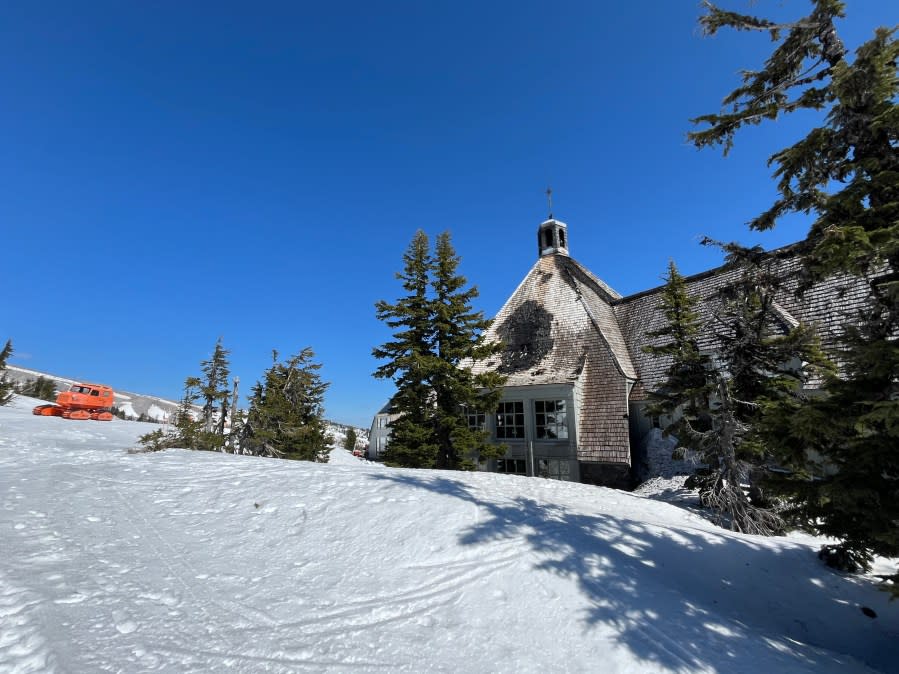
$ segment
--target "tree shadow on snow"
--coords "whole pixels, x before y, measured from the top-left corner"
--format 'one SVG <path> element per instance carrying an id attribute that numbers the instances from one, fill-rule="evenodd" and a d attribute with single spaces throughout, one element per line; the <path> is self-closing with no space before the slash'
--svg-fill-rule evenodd
<path id="1" fill-rule="evenodd" d="M 481 513 L 479 521 L 460 533 L 460 544 L 474 546 L 502 540 L 526 541 L 533 555 L 535 568 L 574 581 L 590 604 L 581 617 L 585 631 L 602 625 L 611 627 L 636 658 L 679 672 L 708 668 L 726 671 L 756 671 L 760 669 L 833 671 L 848 665 L 841 652 L 876 668 L 894 665 L 899 651 L 889 624 L 877 625 L 859 611 L 859 597 L 876 598 L 878 593 L 820 567 L 807 547 L 787 544 L 774 549 L 757 544 L 758 539 L 685 526 L 676 530 L 604 514 L 589 514 L 519 496 L 504 503 L 480 499 L 469 485 L 444 476 L 398 473 L 372 474 L 372 479 L 385 480 L 446 495 L 474 504 Z M 869 631 L 868 638 L 859 640 L 859 626 Z M 605 493 L 597 491 L 598 504 Z"/>

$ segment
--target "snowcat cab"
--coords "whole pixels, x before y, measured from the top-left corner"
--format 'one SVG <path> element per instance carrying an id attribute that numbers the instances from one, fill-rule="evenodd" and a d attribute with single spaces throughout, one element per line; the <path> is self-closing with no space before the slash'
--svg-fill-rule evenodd
<path id="1" fill-rule="evenodd" d="M 112 409 L 114 402 L 114 392 L 109 386 L 86 383 L 77 383 L 72 385 L 68 391 L 61 392 L 57 395 L 56 404 L 46 404 L 37 406 L 33 410 L 33 414 L 44 416 L 60 416 L 67 419 L 109 421 L 113 418 Z"/>

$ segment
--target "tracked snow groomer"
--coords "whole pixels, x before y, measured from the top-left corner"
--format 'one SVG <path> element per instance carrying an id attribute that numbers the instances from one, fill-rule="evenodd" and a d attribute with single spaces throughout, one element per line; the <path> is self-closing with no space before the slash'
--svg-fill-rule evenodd
<path id="1" fill-rule="evenodd" d="M 86 383 L 77 383 L 72 385 L 68 391 L 61 392 L 57 395 L 56 404 L 47 404 L 36 406 L 33 410 L 33 415 L 50 416 L 60 416 L 67 419 L 109 421 L 113 419 L 112 409 L 114 402 L 114 392 L 109 386 Z"/>

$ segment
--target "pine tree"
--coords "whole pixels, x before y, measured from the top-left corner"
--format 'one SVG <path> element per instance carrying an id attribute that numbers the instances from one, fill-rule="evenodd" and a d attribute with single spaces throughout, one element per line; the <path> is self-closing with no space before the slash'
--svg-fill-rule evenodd
<path id="1" fill-rule="evenodd" d="M 346 433 L 344 443 L 344 448 L 352 453 L 355 450 L 357 441 L 358 440 L 356 431 L 353 428 L 349 428 Z"/>
<path id="2" fill-rule="evenodd" d="M 407 294 L 392 305 L 383 300 L 376 302 L 376 316 L 394 330 L 393 339 L 372 351 L 374 358 L 387 361 L 373 373 L 376 378 L 393 379 L 397 390 L 391 399 L 391 409 L 400 416 L 390 424 L 390 440 L 383 455 L 384 461 L 390 465 L 427 468 L 436 466 L 439 443 L 434 429 L 430 422 L 434 402 L 428 376 L 434 357 L 431 341 L 432 335 L 431 301 L 428 294 L 430 269 L 432 264 L 427 235 L 418 229 L 403 257 L 404 271 L 396 274 Z"/>
<path id="3" fill-rule="evenodd" d="M 201 362 L 203 377 L 200 388 L 200 396 L 204 400 L 203 413 L 203 429 L 202 444 L 209 449 L 221 449 L 224 444 L 224 426 L 228 408 L 229 388 L 229 364 L 228 357 L 229 351 L 223 349 L 221 336 L 217 341 L 213 354 L 209 359 Z M 218 423 L 214 424 L 216 409 L 218 413 Z"/>
<path id="4" fill-rule="evenodd" d="M 849 317 L 839 356 L 840 376 L 827 377 L 823 395 L 799 407 L 781 430 L 792 440 L 792 446 L 778 445 L 782 460 L 794 470 L 789 483 L 799 511 L 812 529 L 841 539 L 839 546 L 822 548 L 822 558 L 834 566 L 867 568 L 872 552 L 899 556 L 899 458 L 895 449 L 899 444 L 899 272 L 899 75 L 899 46 L 894 29 L 876 28 L 873 38 L 858 47 L 851 61 L 833 23 L 844 15 L 844 4 L 835 0 L 814 0 L 811 14 L 787 25 L 726 11 L 706 2 L 708 13 L 699 20 L 708 35 L 726 27 L 767 32 L 778 44 L 761 69 L 744 73 L 744 83 L 724 99 L 725 110 L 693 120 L 710 126 L 688 135 L 697 147 L 722 145 L 726 155 L 739 128 L 801 109 L 823 111 L 823 126 L 812 129 L 804 139 L 770 157 L 778 182 L 779 199 L 749 224 L 754 229 L 769 229 L 782 215 L 794 212 L 814 213 L 815 219 L 803 246 L 807 284 L 837 272 L 857 275 L 872 288 L 863 314 Z"/>
<path id="5" fill-rule="evenodd" d="M 496 409 L 504 378 L 496 373 L 472 374 L 470 363 L 501 351 L 501 345 L 485 343 L 482 334 L 489 324 L 481 312 L 472 310 L 471 303 L 478 295 L 476 287 L 466 288 L 467 280 L 457 273 L 460 260 L 453 249 L 449 232 L 438 235 L 433 258 L 430 254 L 427 236 L 419 229 L 404 257 L 405 271 L 398 275 L 409 295 L 392 304 L 381 301 L 376 304 L 378 318 L 396 330 L 393 341 L 373 350 L 375 358 L 387 360 L 375 373 L 376 377 L 394 379 L 398 390 L 391 400 L 391 409 L 400 415 L 391 425 L 391 436 L 383 458 L 392 465 L 454 469 L 474 467 L 472 461 L 502 455 L 504 448 L 490 445 L 485 430 L 468 426 L 468 412 Z"/>
<path id="6" fill-rule="evenodd" d="M 314 354 L 310 348 L 305 348 L 284 362 L 279 364 L 277 351 L 273 351 L 273 365 L 265 374 L 262 382 L 258 382 L 252 390 L 248 417 L 242 428 L 241 451 L 248 454 L 321 462 L 328 462 L 327 444 L 329 440 L 326 431 L 323 406 L 324 396 L 329 384 L 322 381 L 318 371 L 322 365 L 313 362 Z"/>
<path id="7" fill-rule="evenodd" d="M 6 366 L 6 361 L 13 352 L 12 343 L 9 339 L 0 353 L 0 406 L 5 405 L 11 400 L 13 394 L 14 386 L 12 382 L 7 381 L 5 372 Z"/>

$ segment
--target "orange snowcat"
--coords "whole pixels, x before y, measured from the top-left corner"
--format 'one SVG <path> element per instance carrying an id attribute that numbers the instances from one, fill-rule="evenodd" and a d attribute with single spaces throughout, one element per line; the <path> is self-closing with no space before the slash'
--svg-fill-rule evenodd
<path id="1" fill-rule="evenodd" d="M 61 392 L 57 395 L 56 404 L 47 404 L 36 406 L 33 410 L 33 415 L 50 416 L 61 416 L 66 419 L 108 421 L 113 420 L 112 408 L 114 401 L 114 392 L 109 386 L 86 383 L 77 383 L 72 385 L 68 391 Z"/>

